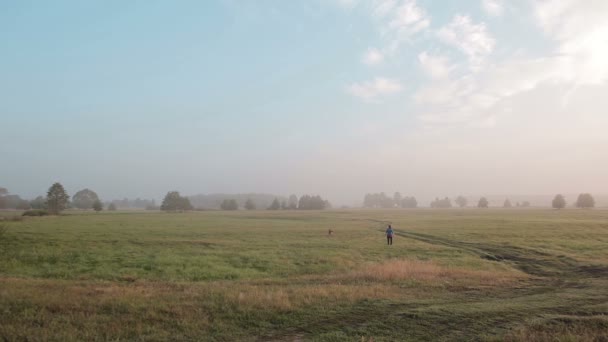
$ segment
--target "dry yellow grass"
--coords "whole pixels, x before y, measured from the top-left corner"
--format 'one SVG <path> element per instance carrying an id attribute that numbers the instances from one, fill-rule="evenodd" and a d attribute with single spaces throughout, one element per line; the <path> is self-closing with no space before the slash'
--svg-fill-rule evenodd
<path id="1" fill-rule="evenodd" d="M 384 299 L 395 298 L 399 296 L 404 297 L 400 290 L 394 286 L 381 284 L 363 285 L 320 284 L 313 284 L 309 285 L 299 285 L 282 287 L 251 285 L 242 285 L 227 289 L 222 289 L 222 294 L 226 296 L 225 298 L 242 309 L 271 309 L 283 311 L 289 311 L 307 305 L 317 305 L 321 303 L 329 304 L 338 303 L 350 303 L 365 299 Z"/>
<path id="2" fill-rule="evenodd" d="M 524 276 L 517 272 L 507 272 L 474 270 L 462 268 L 448 267 L 441 266 L 432 261 L 425 261 L 406 259 L 392 259 L 381 263 L 368 264 L 362 268 L 346 274 L 338 276 L 338 278 L 360 280 L 375 282 L 411 281 L 439 284 L 446 281 L 457 281 L 473 285 L 482 285 L 486 286 L 491 285 L 499 286 L 508 283 Z"/>
<path id="3" fill-rule="evenodd" d="M 474 286 L 501 286 L 518 280 L 520 275 L 516 273 L 480 271 L 458 268 L 445 268 L 431 261 L 392 259 L 384 262 L 368 264 L 350 272 L 327 276 L 314 276 L 290 278 L 285 282 L 273 280 L 241 281 L 237 282 L 223 281 L 192 283 L 155 282 L 145 281 L 119 282 L 100 282 L 51 280 L 12 278 L 0 278 L 1 291 L 0 295 L 32 300 L 36 302 L 43 302 L 44 306 L 52 310 L 59 310 L 63 307 L 77 307 L 91 299 L 99 303 L 114 302 L 118 299 L 131 302 L 165 298 L 169 301 L 174 300 L 192 300 L 205 301 L 211 298 L 222 298 L 226 303 L 240 308 L 290 310 L 303 306 L 321 303 L 354 302 L 365 299 L 388 299 L 410 295 L 419 296 L 421 291 L 416 287 L 410 288 L 399 286 L 398 282 L 409 281 L 426 283 L 425 288 L 441 286 L 448 282 Z"/>
<path id="4" fill-rule="evenodd" d="M 524 277 L 516 272 L 495 272 L 443 267 L 431 261 L 426 261 L 399 259 L 394 259 L 383 262 L 368 264 L 360 268 L 347 273 L 322 277 L 318 276 L 291 279 L 290 284 L 270 284 L 240 283 L 228 288 L 222 286 L 213 290 L 241 308 L 270 308 L 278 310 L 289 310 L 306 305 L 324 303 L 346 302 L 350 303 L 365 299 L 392 299 L 398 297 L 403 299 L 409 295 L 413 298 L 422 295 L 419 287 L 404 288 L 397 282 L 410 281 L 427 284 L 425 288 L 444 285 L 450 283 L 472 286 L 503 286 L 519 280 Z"/>

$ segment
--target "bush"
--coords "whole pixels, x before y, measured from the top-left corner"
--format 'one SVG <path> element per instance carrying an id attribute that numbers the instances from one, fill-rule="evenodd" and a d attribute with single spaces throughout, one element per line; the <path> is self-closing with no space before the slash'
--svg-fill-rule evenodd
<path id="1" fill-rule="evenodd" d="M 26 216 L 44 216 L 49 215 L 48 211 L 40 209 L 35 209 L 33 210 L 28 210 L 26 211 L 21 215 Z"/>

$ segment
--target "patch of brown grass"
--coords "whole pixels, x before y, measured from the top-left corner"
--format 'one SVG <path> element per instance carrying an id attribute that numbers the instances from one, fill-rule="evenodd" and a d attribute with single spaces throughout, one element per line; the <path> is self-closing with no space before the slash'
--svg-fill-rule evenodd
<path id="1" fill-rule="evenodd" d="M 458 281 L 470 284 L 475 284 L 487 286 L 497 286 L 513 281 L 521 276 L 512 272 L 496 271 L 474 270 L 462 268 L 448 267 L 441 266 L 431 261 L 425 261 L 406 259 L 394 259 L 379 263 L 369 264 L 359 269 L 337 277 L 346 279 L 367 281 L 372 282 L 383 282 L 410 281 L 430 283 L 439 283 L 447 281 Z"/>
<path id="2" fill-rule="evenodd" d="M 319 284 L 312 284 L 308 285 L 282 286 L 238 285 L 228 289 L 223 289 L 222 292 L 226 300 L 235 305 L 241 309 L 272 309 L 282 311 L 290 311 L 306 305 L 317 305 L 341 303 L 351 303 L 365 299 L 377 299 L 404 298 L 404 294 L 400 294 L 399 289 L 394 286 L 381 284 L 363 285 Z"/>

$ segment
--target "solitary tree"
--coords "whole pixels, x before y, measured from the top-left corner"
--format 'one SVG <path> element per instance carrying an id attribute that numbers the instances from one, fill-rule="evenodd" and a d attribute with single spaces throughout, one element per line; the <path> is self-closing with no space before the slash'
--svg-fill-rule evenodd
<path id="1" fill-rule="evenodd" d="M 592 195 L 588 193 L 583 193 L 579 195 L 576 203 L 576 207 L 581 208 L 593 208 L 595 205 L 595 201 Z"/>
<path id="2" fill-rule="evenodd" d="M 164 211 L 171 211 L 192 210 L 193 208 L 188 197 L 183 197 L 176 191 L 172 191 L 167 193 L 161 205 L 160 209 Z"/>
<path id="3" fill-rule="evenodd" d="M 103 206 L 102 202 L 98 199 L 93 203 L 92 208 L 97 212 L 101 211 L 103 210 Z"/>
<path id="4" fill-rule="evenodd" d="M 506 199 L 503 205 L 504 208 L 511 208 L 512 206 L 512 204 L 509 199 Z"/>
<path id="5" fill-rule="evenodd" d="M 49 189 L 47 193 L 47 200 L 46 205 L 48 209 L 49 213 L 56 215 L 58 214 L 67 207 L 69 199 L 70 198 L 61 184 L 57 182 L 52 185 Z"/>
<path id="6" fill-rule="evenodd" d="M 256 206 L 254 202 L 249 198 L 248 198 L 244 205 L 245 209 L 250 210 L 255 210 L 256 208 Z"/>
<path id="7" fill-rule="evenodd" d="M 561 194 L 557 194 L 554 198 L 552 202 L 552 207 L 556 209 L 561 209 L 565 208 L 566 204 L 565 198 Z"/>
<path id="8" fill-rule="evenodd" d="M 481 208 L 488 208 L 489 203 L 487 199 L 485 197 L 481 197 L 478 203 L 478 207 Z"/>
<path id="9" fill-rule="evenodd" d="M 110 203 L 107 209 L 109 210 L 107 211 L 116 211 L 117 209 L 115 204 L 114 203 Z"/>
<path id="10" fill-rule="evenodd" d="M 276 210 L 280 209 L 280 203 L 278 199 L 279 198 L 275 198 L 272 203 L 268 208 L 268 210 Z"/>
<path id="11" fill-rule="evenodd" d="M 461 208 L 466 207 L 467 203 L 468 205 L 468 200 L 463 196 L 458 196 L 455 200 L 456 204 Z"/>
<path id="12" fill-rule="evenodd" d="M 72 198 L 72 202 L 73 206 L 79 209 L 91 209 L 96 201 L 100 201 L 98 195 L 93 191 L 89 189 L 84 189 L 75 193 Z"/>

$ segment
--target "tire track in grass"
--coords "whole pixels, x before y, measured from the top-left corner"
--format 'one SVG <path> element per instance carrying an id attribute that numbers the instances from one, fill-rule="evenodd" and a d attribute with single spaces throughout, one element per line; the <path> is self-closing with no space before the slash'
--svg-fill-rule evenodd
<path id="1" fill-rule="evenodd" d="M 518 269 L 530 275 L 542 277 L 571 277 L 579 279 L 582 277 L 591 278 L 608 278 L 608 266 L 583 264 L 572 258 L 565 256 L 558 256 L 537 250 L 510 245 L 497 245 L 485 243 L 478 243 L 453 240 L 437 236 L 410 231 L 395 231 L 395 235 L 412 239 L 435 245 L 441 245 L 466 251 L 487 260 L 509 263 Z M 391 224 L 391 221 L 386 221 L 370 219 L 364 219 L 367 221 L 376 223 L 383 226 L 375 229 L 380 231 L 384 231 L 384 226 Z"/>
<path id="2" fill-rule="evenodd" d="M 397 324 L 408 326 L 408 337 L 413 340 L 426 340 L 432 335 L 434 339 L 449 340 L 484 340 L 481 336 L 497 338 L 517 326 L 532 318 L 549 318 L 556 315 L 575 314 L 572 308 L 580 308 L 582 314 L 587 306 L 608 301 L 608 293 L 602 294 L 595 288 L 602 284 L 589 285 L 588 281 L 601 281 L 608 278 L 608 266 L 582 264 L 573 258 L 555 255 L 533 249 L 509 245 L 500 245 L 460 241 L 412 231 L 394 231 L 397 236 L 416 240 L 434 245 L 439 245 L 462 250 L 487 260 L 506 263 L 534 277 L 529 286 L 507 289 L 503 292 L 487 297 L 487 293 L 473 300 L 454 299 L 439 303 L 391 303 L 388 316 L 386 304 L 365 301 L 348 310 L 312 318 L 300 325 L 273 337 L 283 341 L 298 341 L 317 334 L 342 329 L 346 321 L 351 330 L 363 330 L 367 324 L 378 324 L 367 320 L 371 316 L 383 316 Z M 352 219 L 352 221 L 363 221 L 375 224 L 369 228 L 383 233 L 390 221 L 371 219 Z M 559 301 L 544 304 L 546 300 L 564 295 L 572 295 L 572 290 L 580 288 L 589 291 L 573 297 L 564 297 Z M 486 304 L 490 307 L 497 307 L 496 311 L 489 310 L 473 311 L 468 310 L 471 305 L 482 307 Z M 512 309 L 501 305 L 505 300 L 513 305 Z"/>

